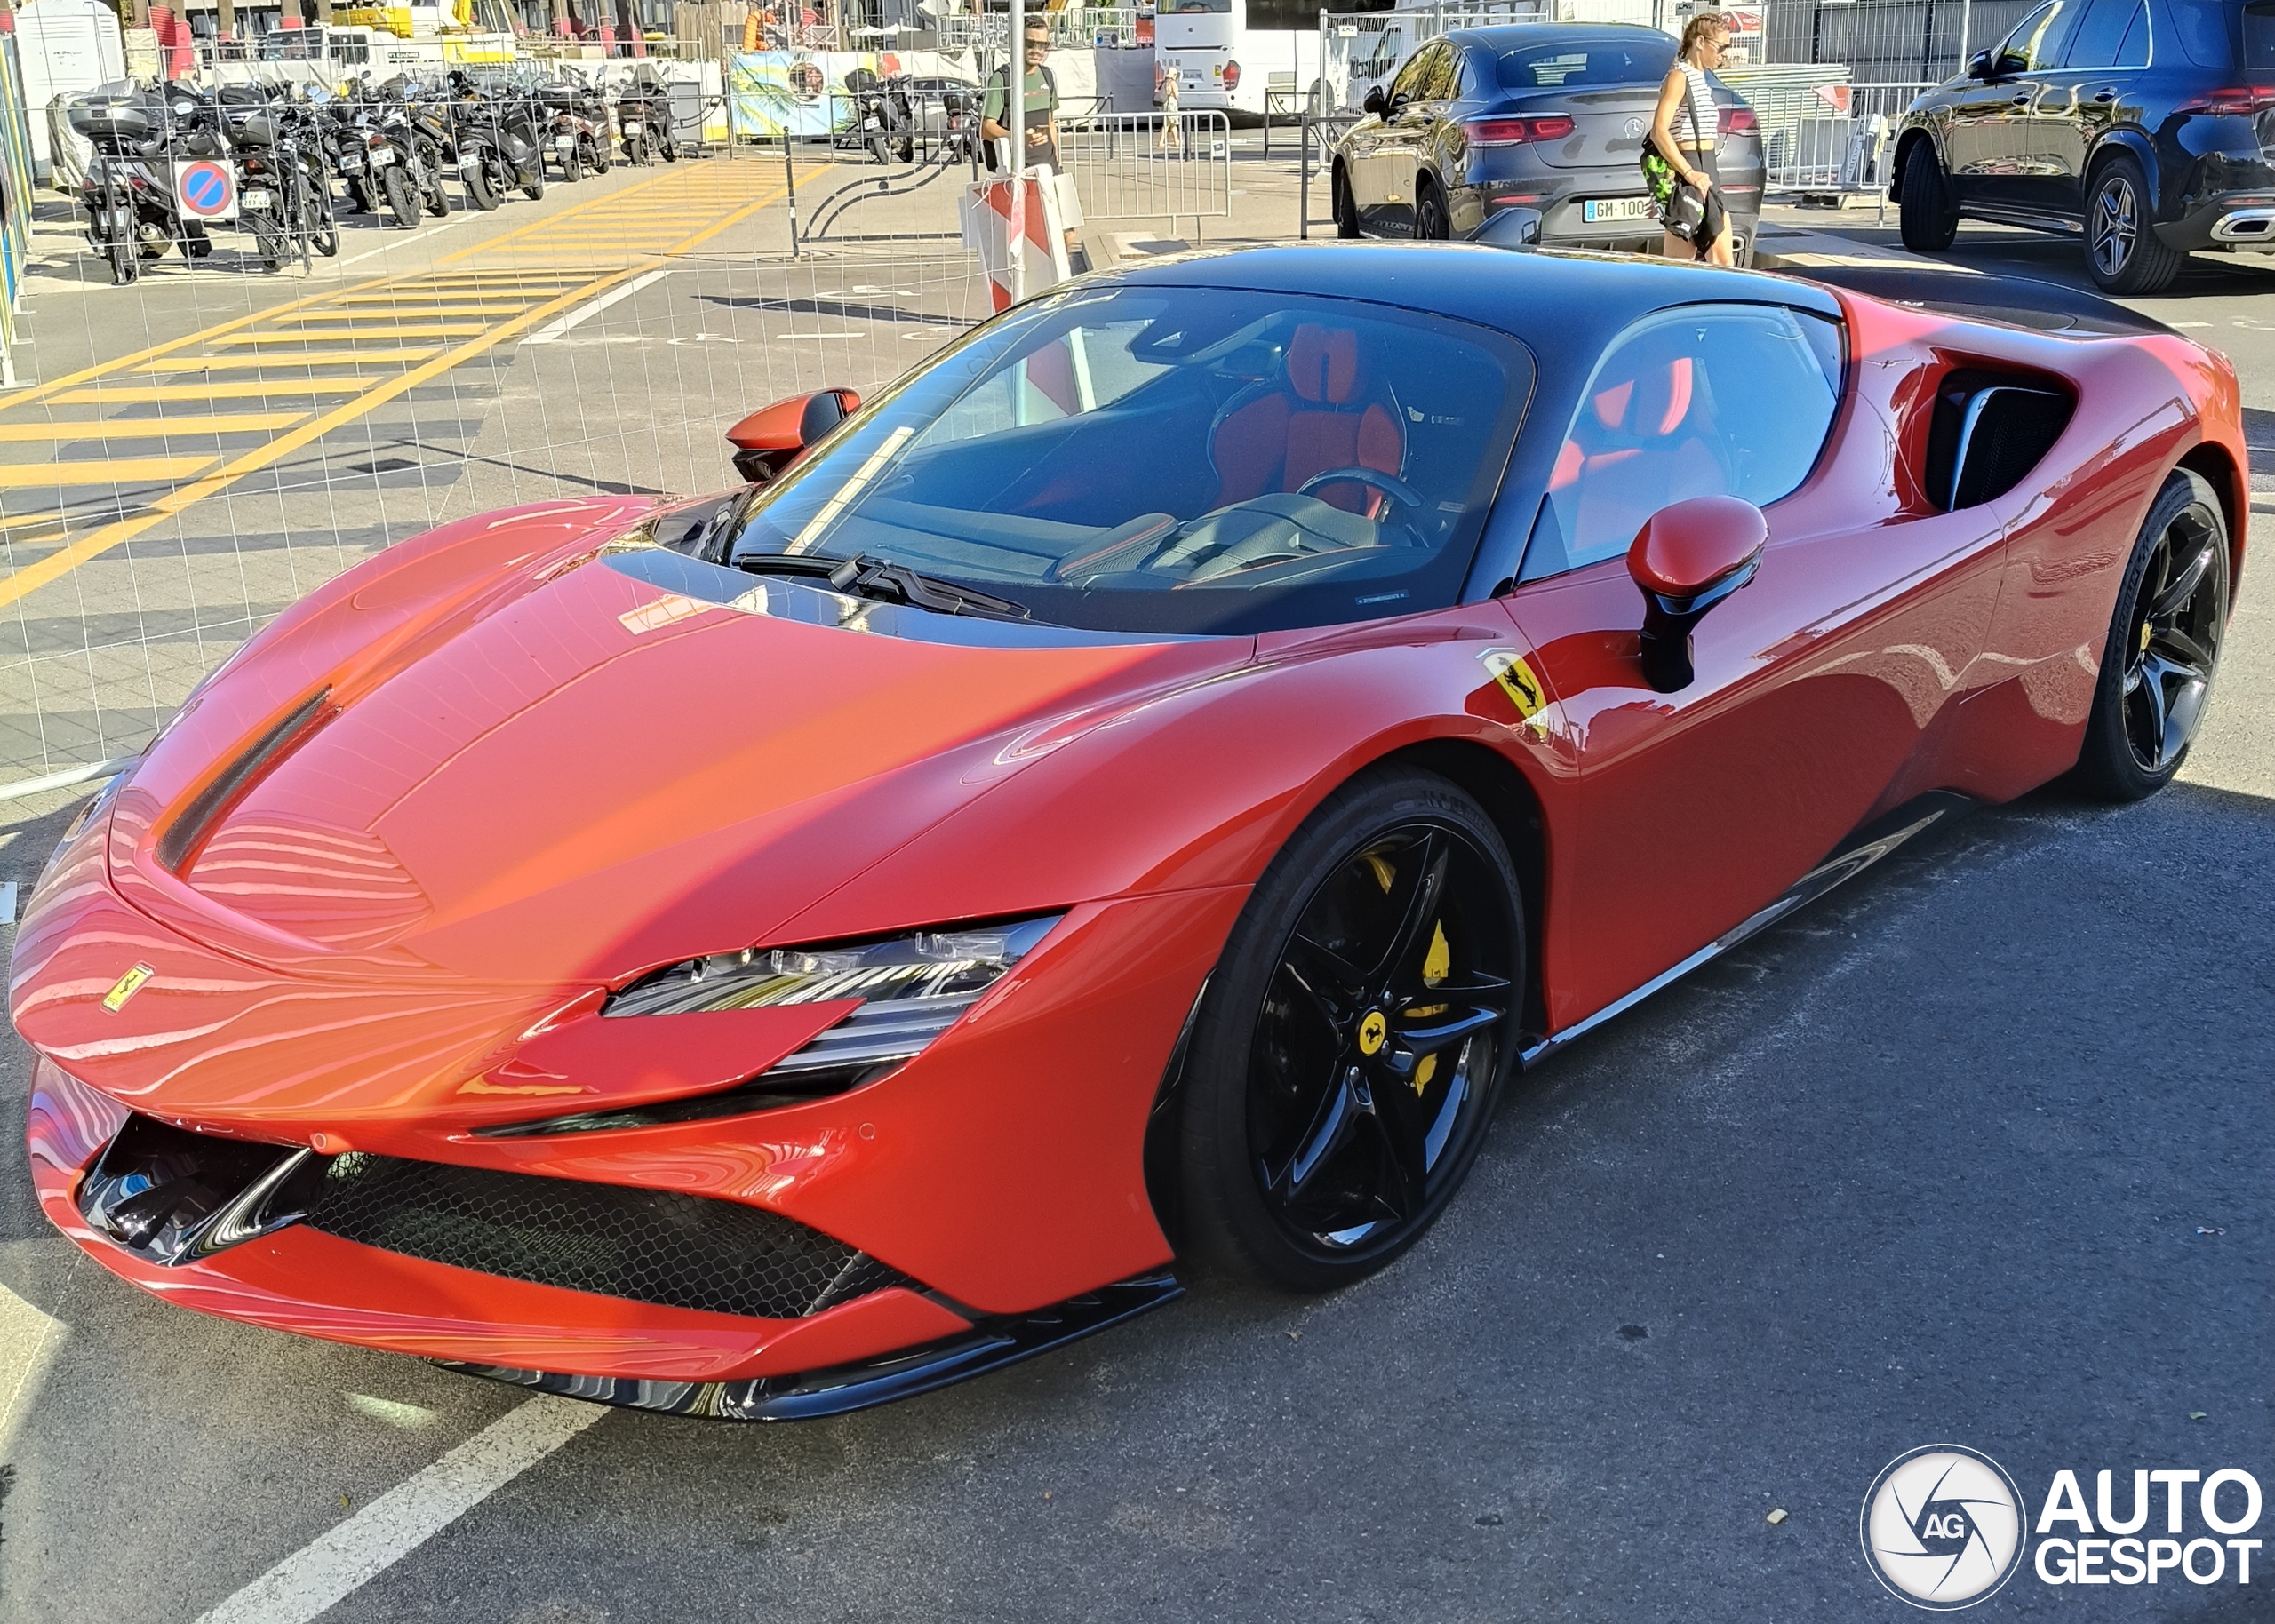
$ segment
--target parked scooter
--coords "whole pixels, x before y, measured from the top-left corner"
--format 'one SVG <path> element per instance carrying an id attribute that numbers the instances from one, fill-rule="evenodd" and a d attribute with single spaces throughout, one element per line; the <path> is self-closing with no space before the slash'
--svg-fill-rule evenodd
<path id="1" fill-rule="evenodd" d="M 914 163 L 914 125 L 906 76 L 883 80 L 867 68 L 856 68 L 845 75 L 844 84 L 853 99 L 852 116 L 846 130 L 839 136 L 839 144 L 866 149 L 881 163 Z"/>
<path id="2" fill-rule="evenodd" d="M 89 244 L 109 262 L 115 285 L 136 281 L 142 260 L 160 258 L 178 241 L 188 259 L 203 258 L 212 246 L 202 222 L 182 219 L 174 195 L 171 160 L 177 156 L 220 156 L 224 147 L 210 108 L 196 93 L 175 88 L 164 92 L 123 84 L 93 93 L 68 107 L 69 123 L 95 148 L 79 196 L 87 219 Z"/>
<path id="3" fill-rule="evenodd" d="M 653 68 L 643 63 L 635 68 L 632 81 L 619 96 L 615 108 L 626 161 L 637 165 L 652 164 L 659 155 L 666 162 L 676 162 L 681 149 L 675 136 L 668 86 L 658 78 Z"/>
<path id="4" fill-rule="evenodd" d="M 498 208 L 506 193 L 518 187 L 532 201 L 543 198 L 545 189 L 544 155 L 540 134 L 527 99 L 502 88 L 486 93 L 462 70 L 453 70 L 449 79 L 461 180 L 475 208 L 486 211 Z"/>

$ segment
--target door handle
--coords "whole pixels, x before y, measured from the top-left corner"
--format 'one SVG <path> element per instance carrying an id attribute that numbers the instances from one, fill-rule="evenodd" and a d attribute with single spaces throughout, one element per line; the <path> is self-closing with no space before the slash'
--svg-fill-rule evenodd
<path id="1" fill-rule="evenodd" d="M 2118 97 L 2118 91 L 2105 88 L 2095 93 L 2092 99 L 2096 104 L 2106 104 L 2115 101 Z"/>
<path id="2" fill-rule="evenodd" d="M 2018 107 L 2026 107 L 2030 105 L 2032 99 L 2029 93 L 2016 94 L 2011 98 L 2011 105 Z"/>

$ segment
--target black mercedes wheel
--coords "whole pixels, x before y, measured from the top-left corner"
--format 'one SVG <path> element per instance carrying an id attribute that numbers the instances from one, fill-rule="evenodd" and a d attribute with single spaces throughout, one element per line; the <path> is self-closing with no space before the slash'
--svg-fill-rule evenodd
<path id="1" fill-rule="evenodd" d="M 2168 285 L 2179 274 L 2187 256 L 2167 246 L 2154 232 L 2152 200 L 2139 160 L 2120 153 L 2103 163 L 2094 175 L 2087 209 L 2087 266 L 2096 284 L 2106 292 L 2131 296 L 2156 293 Z"/>
<path id="2" fill-rule="evenodd" d="M 1443 778 L 1410 769 L 1366 774 L 1318 810 L 1273 863 L 1235 927 L 1196 1021 L 1187 1061 L 1182 1133 L 1185 1237 L 1202 1255 L 1263 1283 L 1303 1292 L 1331 1289 L 1382 1266 L 1417 1239 L 1457 1190 L 1481 1146 L 1514 1036 L 1523 967 L 1522 912 L 1514 872 L 1499 832 L 1476 803 Z"/>
<path id="3" fill-rule="evenodd" d="M 1951 188 L 1931 142 L 1923 139 L 1908 155 L 1904 164 L 1898 196 L 1900 234 L 1904 248 L 1916 252 L 1938 252 L 1950 247 L 1955 238 L 1959 218 Z"/>
<path id="4" fill-rule="evenodd" d="M 2215 492 L 2203 477 L 2183 468 L 2168 477 L 2140 535 L 2121 589 L 2077 773 L 2081 786 L 2111 800 L 2130 800 L 2153 794 L 2176 774 L 2198 730 L 2214 680 L 2228 614 L 2230 546 L 2224 515 Z"/>
<path id="5" fill-rule="evenodd" d="M 1413 235 L 1417 240 L 1442 241 L 1450 237 L 1450 219 L 1449 207 L 1444 194 L 1435 182 L 1425 175 L 1417 178 L 1414 208 Z"/>

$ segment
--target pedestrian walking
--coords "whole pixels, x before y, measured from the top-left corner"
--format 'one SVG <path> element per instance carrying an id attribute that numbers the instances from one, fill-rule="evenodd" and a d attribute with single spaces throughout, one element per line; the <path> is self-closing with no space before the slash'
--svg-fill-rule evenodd
<path id="1" fill-rule="evenodd" d="M 1731 35 L 1728 22 L 1719 12 L 1704 12 L 1693 16 L 1684 29 L 1674 64 L 1663 82 L 1641 161 L 1644 175 L 1664 231 L 1664 251 L 1668 257 L 1728 267 L 1735 265 L 1734 239 L 1719 181 L 1715 155 L 1720 132 L 1720 112 L 1705 75 L 1717 65 Z"/>
<path id="2" fill-rule="evenodd" d="M 1156 68 L 1155 100 L 1162 115 L 1162 122 L 1157 140 L 1157 151 L 1182 154 L 1184 142 L 1178 99 L 1179 74 L 1174 66 L 1162 62 Z"/>

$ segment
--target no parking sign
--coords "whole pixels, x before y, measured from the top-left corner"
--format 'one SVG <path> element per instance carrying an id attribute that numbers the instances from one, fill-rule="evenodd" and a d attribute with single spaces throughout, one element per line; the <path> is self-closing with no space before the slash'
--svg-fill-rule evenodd
<path id="1" fill-rule="evenodd" d="M 223 220 L 235 218 L 239 210 L 235 178 L 228 164 L 208 159 L 175 161 L 174 167 L 174 193 L 184 217 L 202 220 Z"/>

